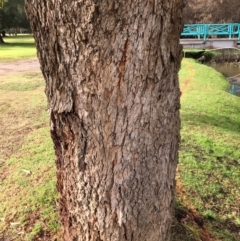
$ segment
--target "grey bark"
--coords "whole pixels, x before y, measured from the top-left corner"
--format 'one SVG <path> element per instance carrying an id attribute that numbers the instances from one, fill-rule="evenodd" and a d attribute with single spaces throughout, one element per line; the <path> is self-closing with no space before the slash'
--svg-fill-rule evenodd
<path id="1" fill-rule="evenodd" d="M 99 241 L 165 241 L 169 240 L 175 183 L 175 173 L 178 157 L 180 92 L 178 82 L 178 73 L 181 56 L 181 48 L 179 44 L 179 36 L 181 29 L 182 0 L 138 0 L 133 1 L 119 0 L 84 0 L 26 0 L 26 9 L 36 42 L 41 66 L 46 82 L 46 93 L 51 114 L 51 133 L 55 148 L 58 181 L 57 186 L 60 193 L 60 210 L 64 240 Z"/>

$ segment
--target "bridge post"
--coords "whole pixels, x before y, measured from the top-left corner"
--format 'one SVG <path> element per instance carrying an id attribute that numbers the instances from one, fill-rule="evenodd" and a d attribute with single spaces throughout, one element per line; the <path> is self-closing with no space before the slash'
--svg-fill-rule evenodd
<path id="1" fill-rule="evenodd" d="M 228 27 L 229 35 L 229 39 L 231 39 L 232 35 L 232 25 L 231 23 Z"/>
<path id="2" fill-rule="evenodd" d="M 199 40 L 201 36 L 201 29 L 199 25 L 197 27 L 197 34 Z"/>
<path id="3" fill-rule="evenodd" d="M 204 42 L 207 38 L 208 28 L 208 24 L 204 24 L 203 26 L 204 30 Z"/>
<path id="4" fill-rule="evenodd" d="M 240 40 L 240 24 L 238 24 L 238 40 Z"/>

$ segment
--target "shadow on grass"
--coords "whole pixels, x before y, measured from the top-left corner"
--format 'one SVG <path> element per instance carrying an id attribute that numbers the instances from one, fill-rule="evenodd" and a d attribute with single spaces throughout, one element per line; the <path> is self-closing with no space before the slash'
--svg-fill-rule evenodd
<path id="1" fill-rule="evenodd" d="M 210 237 L 208 230 L 204 227 L 204 223 L 203 218 L 199 217 L 193 210 L 188 209 L 188 208 L 178 204 L 176 204 L 175 211 L 175 216 L 173 221 L 172 232 L 172 241 L 207 241 L 212 240 Z"/>
<path id="2" fill-rule="evenodd" d="M 240 132 L 240 124 L 239 119 L 236 118 L 235 120 L 226 115 L 214 115 L 204 114 L 192 112 L 193 113 L 182 113 L 181 116 L 182 120 L 183 120 L 189 123 L 189 122 L 193 122 L 194 125 L 201 126 L 212 126 L 220 128 L 226 130 L 230 132 L 236 132 L 234 133 Z M 238 111 L 240 110 L 235 110 Z"/>
<path id="3" fill-rule="evenodd" d="M 2 48 L 6 48 L 4 47 L 9 48 L 10 46 L 10 48 L 14 47 L 25 48 L 35 48 L 35 43 L 22 43 L 18 42 L 20 43 L 16 42 L 12 43 L 5 42 L 5 44 L 1 45 Z"/>
<path id="4" fill-rule="evenodd" d="M 210 216 L 204 216 L 200 215 L 197 211 L 189 209 L 189 208 L 178 200 L 177 200 L 175 204 L 175 216 L 173 221 L 172 230 L 172 241 L 221 241 L 226 240 L 225 237 L 229 241 L 235 241 L 239 237 L 240 227 L 234 224 L 231 220 L 227 220 L 223 221 L 216 219 L 214 219 Z M 219 231 L 217 234 L 212 231 L 214 229 L 218 229 Z"/>

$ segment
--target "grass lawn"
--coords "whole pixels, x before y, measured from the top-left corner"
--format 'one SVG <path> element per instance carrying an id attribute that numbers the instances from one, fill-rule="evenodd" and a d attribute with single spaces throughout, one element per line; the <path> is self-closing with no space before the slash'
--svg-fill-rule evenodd
<path id="1" fill-rule="evenodd" d="M 8 36 L 4 38 L 4 40 L 5 44 L 0 45 L 0 62 L 12 61 L 21 59 L 26 58 L 36 58 L 36 50 L 34 40 L 32 35 L 20 35 L 16 36 Z"/>
<path id="2" fill-rule="evenodd" d="M 183 90 L 181 101 L 181 122 L 182 120 L 180 157 L 177 180 L 178 181 L 177 190 L 178 194 L 176 202 L 176 216 L 184 231 L 182 234 L 186 233 L 188 237 L 178 237 L 174 240 L 200 240 L 216 240 L 229 241 L 240 240 L 240 167 L 240 98 L 232 95 L 228 93 L 229 86 L 224 77 L 211 68 L 197 63 L 193 60 L 189 59 L 183 59 L 180 74 L 180 85 Z"/>
<path id="3" fill-rule="evenodd" d="M 49 128 L 49 116 L 47 112 L 47 107 L 46 98 L 44 92 L 44 81 L 40 71 L 22 72 L 14 73 L 14 69 L 12 73 L 2 74 L 0 80 L 0 171 L 0 240 L 16 240 L 23 241 L 38 240 L 39 236 L 43 240 L 60 240 L 59 235 L 60 228 L 57 207 L 57 203 L 58 195 L 56 189 L 56 183 L 53 145 L 50 137 Z M 20 36 L 8 37 L 3 40 L 7 43 L 0 46 L 0 62 L 7 62 L 22 59 L 36 58 L 36 51 L 33 37 L 29 35 L 18 35 Z"/>
<path id="4" fill-rule="evenodd" d="M 49 132 L 49 117 L 47 113 L 46 102 L 44 91 L 44 82 L 40 71 L 15 74 L 14 73 L 1 76 L 0 83 L 0 143 L 1 147 L 0 152 L 0 241 L 4 236 L 8 240 L 36 240 L 40 236 L 46 240 L 53 240 L 59 231 L 59 226 L 57 210 L 57 201 L 58 197 L 55 186 L 56 182 L 53 147 Z"/>

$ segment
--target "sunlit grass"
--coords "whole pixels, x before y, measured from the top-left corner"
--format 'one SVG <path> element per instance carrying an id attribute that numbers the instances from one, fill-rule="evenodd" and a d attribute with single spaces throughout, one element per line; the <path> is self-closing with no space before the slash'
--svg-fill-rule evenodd
<path id="1" fill-rule="evenodd" d="M 0 60 L 1 62 L 6 61 L 16 60 L 28 58 L 36 58 L 36 50 L 34 40 L 32 35 L 20 35 L 16 36 L 8 36 L 4 38 L 4 40 L 5 44 L 1 44 L 0 47 Z"/>

